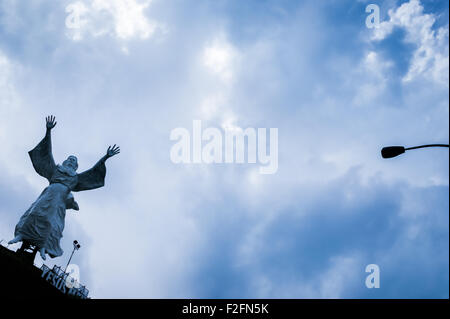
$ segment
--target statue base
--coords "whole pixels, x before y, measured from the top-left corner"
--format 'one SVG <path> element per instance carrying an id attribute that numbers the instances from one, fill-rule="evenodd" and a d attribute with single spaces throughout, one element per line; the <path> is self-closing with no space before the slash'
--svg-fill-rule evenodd
<path id="1" fill-rule="evenodd" d="M 38 248 L 35 246 L 25 241 L 23 241 L 21 246 L 16 252 L 17 256 L 23 260 L 23 261 L 32 265 L 33 265 L 34 261 Z"/>
<path id="2" fill-rule="evenodd" d="M 34 258 L 37 250 L 24 244 L 17 252 L 12 251 L 1 245 L 0 246 L 0 298 L 13 299 L 42 299 L 51 298 L 59 300 L 70 299 L 84 299 L 87 295 L 85 297 L 77 295 L 65 293 L 50 281 L 47 276 L 44 276 L 43 270 L 33 265 Z M 48 267 L 45 266 L 47 271 L 48 273 Z"/>

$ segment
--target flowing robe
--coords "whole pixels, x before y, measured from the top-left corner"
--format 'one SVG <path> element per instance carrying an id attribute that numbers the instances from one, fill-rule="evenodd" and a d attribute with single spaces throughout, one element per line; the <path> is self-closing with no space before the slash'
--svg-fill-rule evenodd
<path id="1" fill-rule="evenodd" d="M 106 173 L 106 168 L 104 160 L 101 160 L 90 169 L 80 174 L 74 172 L 71 174 L 62 169 L 60 166 L 55 164 L 52 154 L 51 145 L 51 136 L 49 132 L 43 139 L 29 154 L 34 168 L 38 174 L 46 178 L 49 182 L 49 186 L 45 188 L 38 198 L 22 216 L 15 228 L 15 236 L 21 235 L 23 239 L 38 247 L 45 248 L 46 252 L 53 258 L 63 255 L 63 251 L 60 246 L 60 241 L 65 223 L 65 219 L 66 209 L 73 208 L 74 199 L 70 191 L 81 191 L 95 189 L 104 186 L 104 181 Z"/>

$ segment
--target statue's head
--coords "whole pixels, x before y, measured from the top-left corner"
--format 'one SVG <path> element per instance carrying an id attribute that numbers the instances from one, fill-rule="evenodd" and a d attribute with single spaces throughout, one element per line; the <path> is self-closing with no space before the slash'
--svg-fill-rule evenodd
<path id="1" fill-rule="evenodd" d="M 78 166 L 77 157 L 70 155 L 61 165 L 69 168 L 75 171 L 77 170 Z"/>

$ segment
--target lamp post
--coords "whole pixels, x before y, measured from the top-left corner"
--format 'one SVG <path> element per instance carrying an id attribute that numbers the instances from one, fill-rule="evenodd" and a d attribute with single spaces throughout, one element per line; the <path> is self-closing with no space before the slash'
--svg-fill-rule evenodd
<path id="1" fill-rule="evenodd" d="M 77 250 L 81 247 L 77 240 L 74 240 L 73 243 L 73 247 L 74 247 L 68 262 L 65 268 L 64 272 L 66 272 L 68 265 L 69 265 L 75 251 L 76 250 Z"/>
<path id="2" fill-rule="evenodd" d="M 428 145 L 423 145 L 406 148 L 403 146 L 391 146 L 385 147 L 381 150 L 381 154 L 383 158 L 392 158 L 404 153 L 406 152 L 404 151 L 422 148 L 435 147 L 444 147 L 449 148 L 449 144 L 426 144 Z"/>

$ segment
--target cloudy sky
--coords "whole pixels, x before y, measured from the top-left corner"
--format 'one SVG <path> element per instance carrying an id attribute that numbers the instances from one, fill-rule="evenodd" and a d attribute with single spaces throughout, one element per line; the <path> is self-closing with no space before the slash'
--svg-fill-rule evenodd
<path id="1" fill-rule="evenodd" d="M 53 132 L 53 152 L 57 163 L 74 153 L 79 159 L 79 172 L 89 168 L 102 156 L 109 144 L 119 143 L 122 153 L 107 162 L 106 186 L 94 191 L 75 193 L 81 211 L 68 211 L 62 244 L 64 255 L 44 263 L 66 265 L 75 238 L 83 245 L 72 260 L 80 267 L 80 277 L 94 298 L 449 298 L 449 154 L 447 149 L 416 150 L 391 160 L 382 160 L 379 149 L 387 145 L 412 145 L 449 142 L 449 2 L 441 0 L 380 1 L 198 0 L 194 1 L 94 0 L 34 1 L 0 0 L 0 239 L 11 240 L 16 222 L 48 183 L 34 172 L 27 153 L 45 134 L 45 115 L 54 114 L 59 122 Z M 239 128 L 278 128 L 278 171 L 271 175 L 260 175 L 256 164 L 173 164 L 170 159 L 170 130 L 181 126 L 191 131 L 195 118 L 204 125 L 225 130 Z M 380 289 L 365 288 L 365 266 L 376 263 L 380 268 Z M 367 29 L 365 7 L 372 2 L 380 7 L 380 27 Z"/>

